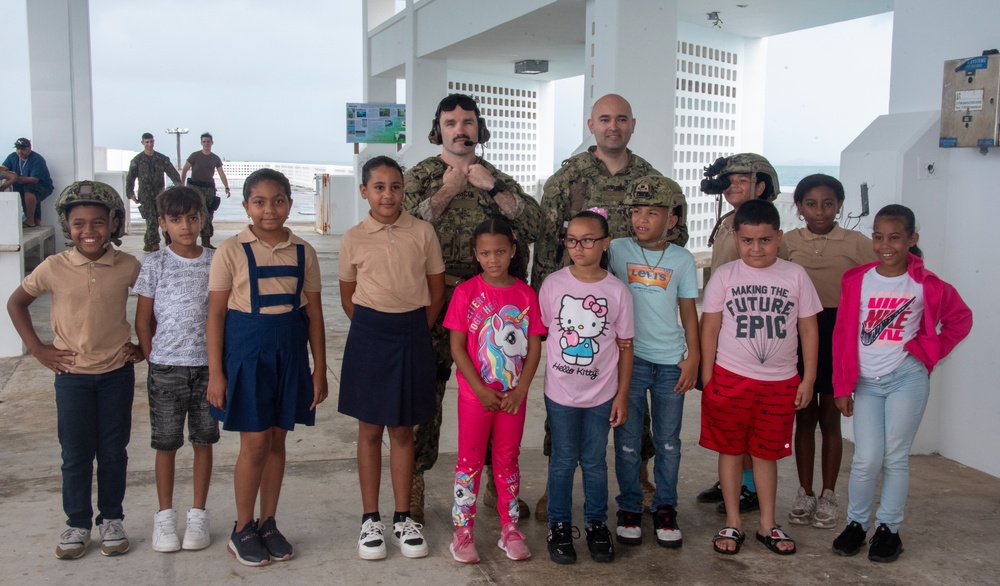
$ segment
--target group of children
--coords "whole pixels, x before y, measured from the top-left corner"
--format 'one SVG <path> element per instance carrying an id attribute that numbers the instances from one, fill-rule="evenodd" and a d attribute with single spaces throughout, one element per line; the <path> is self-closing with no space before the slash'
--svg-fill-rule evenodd
<path id="1" fill-rule="evenodd" d="M 621 544 L 640 544 L 645 507 L 639 481 L 642 421 L 649 404 L 654 438 L 656 490 L 649 511 L 659 546 L 681 547 L 677 490 L 684 393 L 702 384 L 701 445 L 719 453 L 719 485 L 727 506 L 726 526 L 713 537 L 713 548 L 721 554 L 737 554 L 744 540 L 739 501 L 744 454 L 751 456 L 760 505 L 759 541 L 779 555 L 795 553 L 795 543 L 776 523 L 777 460 L 791 454 L 793 422 L 798 414 L 799 489 L 790 521 L 832 528 L 838 514 L 820 514 L 818 503 L 831 500 L 840 460 L 839 414 L 856 417 L 847 529 L 834 541 L 834 552 L 853 556 L 866 540 L 879 470 L 884 476 L 870 559 L 890 562 L 903 550 L 898 534 L 907 488 L 906 459 L 929 393 L 928 373 L 971 329 L 971 313 L 954 290 L 927 270 L 911 251 L 918 241 L 912 211 L 889 205 L 876 215 L 871 249 L 863 236 L 836 226 L 844 189 L 832 178 L 807 177 L 794 196 L 807 227 L 782 237 L 778 212 L 770 202 L 751 198 L 736 205 L 731 234 L 740 259 L 720 266 L 706 285 L 700 327 L 695 304 L 698 293 L 693 254 L 665 240 L 678 219 L 681 188 L 667 177 L 647 176 L 633 182 L 626 198 L 635 237 L 610 240 L 605 209 L 583 210 L 570 221 L 564 242 L 572 263 L 546 278 L 537 293 L 525 283 L 526 269 L 514 261 L 519 243 L 503 218 L 490 218 L 476 228 L 471 246 L 482 272 L 456 287 L 444 317 L 459 375 L 458 442 L 450 551 L 457 562 L 477 563 L 474 520 L 487 450 L 491 449 L 501 528 L 498 545 L 512 561 L 532 555 L 518 526 L 519 458 L 528 388 L 541 366 L 552 450 L 548 473 L 548 552 L 555 563 L 575 563 L 572 499 L 575 469 L 582 467 L 586 542 L 593 561 L 608 562 L 616 557 L 608 519 L 607 440 L 613 429 L 619 494 L 615 538 Z M 167 189 L 156 198 L 160 225 L 170 245 L 139 262 L 114 248 L 125 219 L 120 197 L 106 184 L 79 181 L 62 192 L 56 207 L 74 248 L 45 260 L 11 297 L 7 308 L 30 353 L 54 372 L 68 529 L 61 535 L 57 558 L 79 558 L 89 545 L 93 514 L 90 495 L 93 459 L 98 460 L 98 522 L 105 556 L 129 551 L 122 507 L 134 380 L 133 363 L 149 359 L 148 388 L 159 507 L 154 523 L 154 550 L 202 549 L 210 544 L 207 496 L 218 426 L 240 433 L 240 451 L 233 475 L 237 517 L 227 550 L 246 566 L 291 559 L 294 552 L 274 520 L 284 471 L 286 431 L 314 423 L 316 406 L 327 397 L 325 337 L 316 251 L 284 227 L 292 202 L 287 178 L 267 168 L 250 175 L 244 185 L 244 205 L 253 224 L 212 252 L 196 244 L 203 218 L 201 197 L 184 186 Z M 363 510 L 357 554 L 365 560 L 386 557 L 385 532 L 405 557 L 426 557 L 429 548 L 408 508 L 413 462 L 413 427 L 435 417 L 435 373 L 429 331 L 445 304 L 444 263 L 432 226 L 402 211 L 403 171 L 394 159 L 376 156 L 363 166 L 361 192 L 371 212 L 343 237 L 339 260 L 340 299 L 351 324 L 344 354 L 338 409 L 359 421 L 357 458 Z M 194 499 L 181 540 L 173 504 L 174 455 L 182 444 L 185 417 L 194 451 Z M 378 511 L 382 436 L 388 427 L 394 510 L 390 531 Z M 53 344 L 42 344 L 31 323 L 27 306 L 45 291 L 52 292 Z M 812 491 L 812 435 L 818 421 L 823 431 L 823 493 L 817 500 Z M 130 285 L 139 294 L 135 323 L 139 346 L 132 344 L 124 310 Z"/>

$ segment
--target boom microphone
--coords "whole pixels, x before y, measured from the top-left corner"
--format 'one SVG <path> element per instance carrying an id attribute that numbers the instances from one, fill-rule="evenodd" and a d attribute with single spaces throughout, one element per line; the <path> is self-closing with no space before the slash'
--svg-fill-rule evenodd
<path id="1" fill-rule="evenodd" d="M 470 140 L 466 140 L 464 143 L 464 146 L 469 147 L 471 147 L 475 145 L 476 143 Z"/>

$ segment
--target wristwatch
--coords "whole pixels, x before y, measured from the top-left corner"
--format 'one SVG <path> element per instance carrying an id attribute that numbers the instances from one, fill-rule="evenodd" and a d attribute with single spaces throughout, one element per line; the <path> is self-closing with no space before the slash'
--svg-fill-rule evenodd
<path id="1" fill-rule="evenodd" d="M 506 190 L 506 183 L 501 179 L 497 179 L 493 187 L 489 190 L 487 192 L 488 195 L 495 198 L 497 194 Z"/>

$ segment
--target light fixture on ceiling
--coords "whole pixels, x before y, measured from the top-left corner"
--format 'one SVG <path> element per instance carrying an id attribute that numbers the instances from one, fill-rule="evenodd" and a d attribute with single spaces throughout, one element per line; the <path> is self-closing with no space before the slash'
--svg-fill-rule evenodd
<path id="1" fill-rule="evenodd" d="M 514 70 L 516 74 L 539 74 L 548 72 L 548 60 L 523 60 L 514 63 Z"/>
<path id="2" fill-rule="evenodd" d="M 722 28 L 723 22 L 719 15 L 718 11 L 707 12 L 707 20 L 712 22 L 714 28 Z"/>

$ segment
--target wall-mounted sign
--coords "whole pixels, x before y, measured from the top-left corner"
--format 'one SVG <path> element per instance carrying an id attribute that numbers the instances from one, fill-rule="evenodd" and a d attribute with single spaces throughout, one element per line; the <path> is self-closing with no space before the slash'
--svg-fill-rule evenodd
<path id="1" fill-rule="evenodd" d="M 347 103 L 346 114 L 346 142 L 355 143 L 405 144 L 406 140 L 406 109 L 405 104 L 371 103 Z"/>

